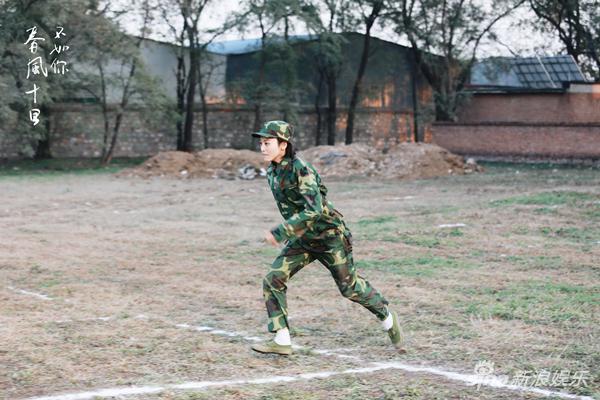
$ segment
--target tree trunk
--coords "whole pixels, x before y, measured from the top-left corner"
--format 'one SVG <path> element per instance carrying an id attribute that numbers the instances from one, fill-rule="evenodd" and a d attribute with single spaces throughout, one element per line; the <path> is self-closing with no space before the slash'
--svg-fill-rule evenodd
<path id="1" fill-rule="evenodd" d="M 203 132 L 203 143 L 204 147 L 202 148 L 206 149 L 209 147 L 208 134 L 208 110 L 204 95 L 203 97 L 202 95 L 202 110 Z"/>
<path id="2" fill-rule="evenodd" d="M 111 162 L 118 138 L 121 124 L 123 117 L 128 105 L 130 94 L 130 86 L 136 70 L 137 65 L 135 59 L 134 59 L 131 66 L 128 77 L 125 84 L 117 113 L 112 135 L 110 147 L 108 151 L 104 156 L 101 163 L 105 166 Z M 141 40 L 138 44 L 138 49 L 141 44 Z"/>
<path id="3" fill-rule="evenodd" d="M 101 160 L 104 160 L 108 151 L 108 139 L 110 132 L 110 122 L 107 104 L 106 103 L 106 99 L 104 98 L 102 106 L 102 112 L 104 121 L 103 144 L 101 156 Z"/>
<path id="4" fill-rule="evenodd" d="M 183 117 L 185 114 L 185 66 L 183 56 L 177 56 L 177 71 L 176 75 L 177 83 L 177 112 L 180 117 Z M 176 123 L 177 135 L 177 145 L 176 149 L 179 151 L 183 151 L 183 127 L 182 118 L 178 118 Z"/>
<path id="5" fill-rule="evenodd" d="M 182 150 L 190 153 L 193 149 L 193 144 L 192 142 L 193 138 L 194 102 L 197 79 L 196 75 L 198 62 L 198 55 L 195 46 L 190 50 L 190 79 L 186 96 L 185 115 L 183 134 Z"/>
<path id="6" fill-rule="evenodd" d="M 254 127 L 253 125 L 254 132 L 258 132 L 261 128 L 262 114 L 262 108 L 261 106 L 258 102 L 254 107 Z"/>
<path id="7" fill-rule="evenodd" d="M 352 94 L 348 110 L 345 143 L 350 145 L 353 141 L 355 112 L 359 97 L 363 78 L 366 68 L 368 62 L 370 46 L 370 33 L 372 22 L 371 25 L 367 25 L 366 36 L 365 34 L 362 54 L 356 80 L 353 87 Z"/>
<path id="8" fill-rule="evenodd" d="M 317 117 L 316 129 L 315 136 L 315 145 L 318 146 L 321 144 L 322 117 L 322 115 L 320 106 L 323 89 L 324 74 L 321 69 L 319 72 L 319 78 L 316 98 L 315 99 L 315 109 Z"/>
<path id="9" fill-rule="evenodd" d="M 117 113 L 116 118 L 110 145 L 109 149 L 102 161 L 102 165 L 105 166 L 109 164 L 112 160 L 118 139 L 120 128 L 123 116 L 123 109 Z"/>
<path id="10" fill-rule="evenodd" d="M 51 150 L 50 145 L 50 139 L 51 125 L 49 111 L 47 107 L 41 106 L 41 113 L 44 117 L 44 130 L 43 137 L 37 141 L 37 146 L 36 144 L 34 159 L 38 160 L 43 159 L 47 159 L 52 158 Z"/>
<path id="11" fill-rule="evenodd" d="M 419 142 L 419 126 L 418 122 L 419 114 L 419 103 L 417 77 L 417 68 L 416 61 L 413 54 L 413 58 L 411 60 L 411 86 L 413 106 L 413 114 L 412 135 L 414 142 Z"/>
<path id="12" fill-rule="evenodd" d="M 335 145 L 336 137 L 337 103 L 337 79 L 334 72 L 330 72 L 327 79 L 328 87 L 328 99 L 327 122 L 327 131 L 328 129 L 327 144 L 330 145 Z"/>
<path id="13" fill-rule="evenodd" d="M 44 159 L 48 159 L 52 158 L 52 156 L 50 146 L 50 142 L 47 132 L 45 136 L 45 137 L 37 141 L 37 145 L 35 150 L 34 159 L 39 160 Z"/>
<path id="14" fill-rule="evenodd" d="M 263 122 L 262 119 L 262 104 L 264 93 L 264 77 L 266 65 L 266 53 L 265 55 L 266 34 L 263 27 L 261 21 L 261 32 L 262 30 L 261 42 L 260 63 L 259 65 L 258 88 L 256 92 L 254 110 L 255 114 L 254 118 L 254 131 L 256 132 L 260 130 Z"/>
<path id="15" fill-rule="evenodd" d="M 208 109 L 206 101 L 206 89 L 203 85 L 205 80 L 199 63 L 197 72 L 198 78 L 198 87 L 201 100 L 202 125 L 203 139 L 203 149 L 208 149 Z M 210 77 L 210 74 L 207 75 Z"/>

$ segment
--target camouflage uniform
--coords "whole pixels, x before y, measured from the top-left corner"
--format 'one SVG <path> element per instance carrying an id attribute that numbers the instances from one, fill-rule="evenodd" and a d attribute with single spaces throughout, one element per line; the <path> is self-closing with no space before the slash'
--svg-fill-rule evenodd
<path id="1" fill-rule="evenodd" d="M 311 164 L 299 158 L 284 157 L 280 163 L 272 162 L 267 171 L 267 179 L 281 214 L 285 221 L 270 231 L 277 241 L 287 243 L 275 260 L 263 281 L 263 291 L 269 318 L 268 331 L 273 332 L 289 326 L 287 319 L 286 286 L 288 280 L 305 266 L 315 260 L 319 260 L 331 273 L 342 295 L 347 298 L 362 305 L 382 320 L 389 314 L 386 307 L 388 302 L 369 282 L 356 273 L 352 256 L 352 235 L 342 219 L 342 214 L 336 210 L 331 202 L 326 200 L 327 188 L 322 184 L 320 176 Z M 254 136 L 279 137 L 288 141 L 291 134 L 290 126 L 282 121 L 270 121 Z"/>

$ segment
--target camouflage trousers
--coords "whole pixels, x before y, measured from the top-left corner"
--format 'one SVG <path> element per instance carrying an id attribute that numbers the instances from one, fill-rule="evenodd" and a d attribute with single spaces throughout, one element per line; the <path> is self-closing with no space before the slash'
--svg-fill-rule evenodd
<path id="1" fill-rule="evenodd" d="M 288 314 L 286 296 L 287 284 L 290 279 L 305 266 L 315 260 L 320 261 L 330 272 L 342 295 L 352 301 L 360 304 L 377 316 L 381 320 L 386 319 L 388 312 L 386 306 L 388 302 L 369 282 L 356 273 L 352 255 L 352 237 L 349 230 L 343 226 L 339 229 L 331 230 L 324 232 L 321 238 L 310 240 L 302 240 L 298 239 L 288 242 L 279 255 L 274 261 L 263 281 L 263 292 L 269 319 L 268 330 L 273 332 L 289 326 L 287 319 Z"/>

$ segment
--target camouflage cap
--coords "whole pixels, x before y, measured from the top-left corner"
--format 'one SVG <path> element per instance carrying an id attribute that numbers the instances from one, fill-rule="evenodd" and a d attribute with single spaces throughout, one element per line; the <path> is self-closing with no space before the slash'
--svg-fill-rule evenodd
<path id="1" fill-rule="evenodd" d="M 293 126 L 284 121 L 276 120 L 274 121 L 269 121 L 264 124 L 260 131 L 252 134 L 252 136 L 257 137 L 275 138 L 279 138 L 285 141 L 290 141 L 293 133 Z"/>

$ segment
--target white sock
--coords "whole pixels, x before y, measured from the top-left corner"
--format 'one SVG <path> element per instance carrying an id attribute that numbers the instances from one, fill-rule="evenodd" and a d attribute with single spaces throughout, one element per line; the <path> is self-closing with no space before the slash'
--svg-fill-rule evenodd
<path id="1" fill-rule="evenodd" d="M 291 345 L 291 340 L 288 328 L 282 328 L 284 329 L 277 330 L 274 340 L 277 344 L 282 345 Z"/>
<path id="2" fill-rule="evenodd" d="M 382 326 L 385 331 L 386 331 L 392 328 L 393 324 L 393 317 L 391 313 L 391 312 L 388 311 L 388 315 L 385 320 L 381 321 Z"/>

